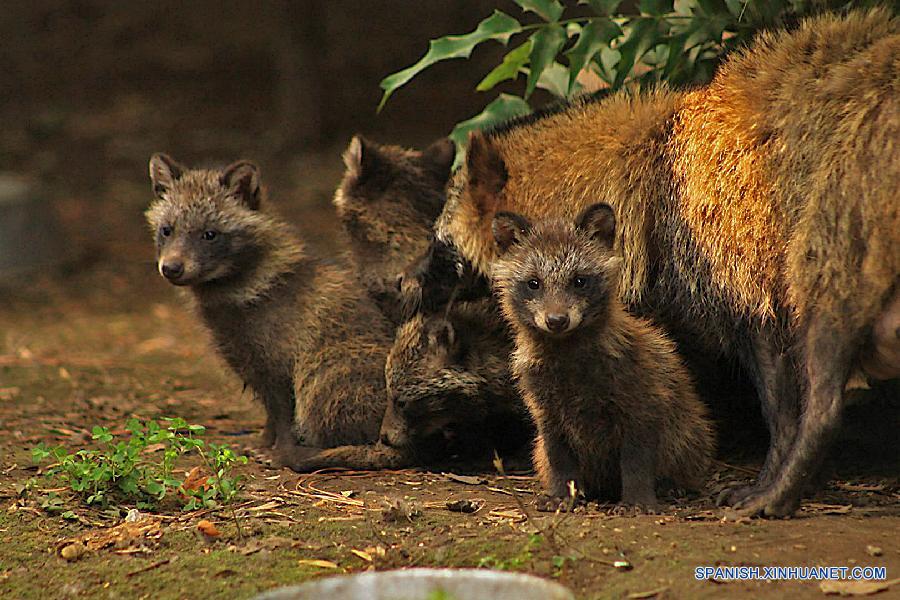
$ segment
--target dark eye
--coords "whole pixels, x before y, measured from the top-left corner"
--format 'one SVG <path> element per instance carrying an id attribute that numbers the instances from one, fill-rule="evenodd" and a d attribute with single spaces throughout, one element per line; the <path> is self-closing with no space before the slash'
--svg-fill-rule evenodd
<path id="1" fill-rule="evenodd" d="M 216 238 L 218 234 L 217 233 L 216 231 L 212 230 L 208 230 L 203 232 L 202 236 L 204 240 L 210 241 Z"/>
<path id="2" fill-rule="evenodd" d="M 573 281 L 573 284 L 575 288 L 583 288 L 586 284 L 587 281 L 585 277 L 580 276 L 576 276 Z"/>
<path id="3" fill-rule="evenodd" d="M 540 288 L 540 281 L 537 279 L 531 279 L 527 282 L 527 286 L 531 289 L 536 290 Z"/>
<path id="4" fill-rule="evenodd" d="M 169 226 L 162 226 L 160 229 L 160 234 L 164 237 L 168 237 L 170 236 L 172 232 L 172 228 Z"/>

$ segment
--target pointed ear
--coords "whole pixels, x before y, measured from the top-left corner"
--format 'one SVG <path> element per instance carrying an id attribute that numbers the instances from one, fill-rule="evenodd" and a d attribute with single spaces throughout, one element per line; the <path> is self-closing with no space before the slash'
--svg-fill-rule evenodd
<path id="1" fill-rule="evenodd" d="M 511 246 L 519 242 L 531 230 L 531 224 L 526 218 L 518 214 L 504 211 L 496 214 L 492 223 L 492 229 L 495 240 L 501 253 L 505 253 Z"/>
<path id="2" fill-rule="evenodd" d="M 260 177 L 258 167 L 250 161 L 242 160 L 233 163 L 224 169 L 220 178 L 221 183 L 226 189 L 228 194 L 238 200 L 251 210 L 258 210 L 260 203 Z"/>
<path id="3" fill-rule="evenodd" d="M 455 343 L 455 331 L 451 323 L 443 318 L 430 324 L 428 334 L 428 345 L 430 349 L 443 348 L 452 348 Z"/>
<path id="4" fill-rule="evenodd" d="M 352 139 L 342 156 L 347 172 L 345 176 L 358 182 L 368 178 L 380 169 L 385 163 L 382 153 L 376 144 L 357 134 Z"/>
<path id="5" fill-rule="evenodd" d="M 482 216 L 487 216 L 493 213 L 498 203 L 497 195 L 504 189 L 508 175 L 506 166 L 494 142 L 479 131 L 470 132 L 466 159 L 468 183 L 470 194 Z"/>
<path id="6" fill-rule="evenodd" d="M 430 145 L 423 151 L 421 159 L 426 169 L 435 175 L 440 181 L 445 182 L 449 179 L 456 152 L 455 144 L 449 138 L 441 138 Z"/>
<path id="7" fill-rule="evenodd" d="M 611 206 L 605 203 L 596 203 L 586 208 L 577 218 L 575 223 L 577 229 L 584 231 L 593 239 L 607 248 L 612 249 L 615 240 L 616 226 L 616 220 L 614 212 Z"/>
<path id="8" fill-rule="evenodd" d="M 156 153 L 151 156 L 149 163 L 149 173 L 154 194 L 160 198 L 171 189 L 175 181 L 177 181 L 187 169 L 165 153 Z"/>

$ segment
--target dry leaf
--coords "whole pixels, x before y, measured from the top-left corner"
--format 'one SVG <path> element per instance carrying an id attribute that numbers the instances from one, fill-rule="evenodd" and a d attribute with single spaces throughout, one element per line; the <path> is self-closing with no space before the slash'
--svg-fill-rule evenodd
<path id="1" fill-rule="evenodd" d="M 305 565 L 318 567 L 322 568 L 337 569 L 341 567 L 335 563 L 330 561 L 317 559 L 301 559 L 297 561 L 301 565 Z"/>
<path id="2" fill-rule="evenodd" d="M 65 550 L 66 546 L 81 545 L 87 550 L 92 551 L 108 548 L 113 548 L 121 552 L 123 550 L 133 546 L 141 546 L 150 542 L 156 542 L 162 535 L 159 518 L 145 516 L 137 521 L 125 521 L 113 527 L 88 531 L 75 538 L 64 540 L 59 544 L 61 554 L 65 551 L 70 553 L 78 551 L 74 549 Z"/>
<path id="3" fill-rule="evenodd" d="M 644 592 L 637 592 L 629 594 L 625 597 L 631 600 L 640 600 L 657 597 L 668 589 L 668 587 L 662 587 L 656 589 Z"/>
<path id="4" fill-rule="evenodd" d="M 836 486 L 843 491 L 858 492 L 880 492 L 885 490 L 885 484 L 861 484 L 839 483 Z"/>
<path id="5" fill-rule="evenodd" d="M 350 549 L 351 553 L 364 560 L 368 562 L 373 562 L 373 557 L 367 552 L 355 549 Z"/>
<path id="6" fill-rule="evenodd" d="M 204 519 L 197 524 L 197 529 L 203 534 L 208 537 L 212 538 L 221 536 L 221 532 L 217 528 L 214 523 L 208 520 Z"/>
<path id="7" fill-rule="evenodd" d="M 209 488 L 208 477 L 203 471 L 201 467 L 198 466 L 193 468 L 188 473 L 183 483 L 179 492 L 182 497 L 187 497 L 186 492 L 192 491 L 205 490 Z"/>
<path id="8" fill-rule="evenodd" d="M 247 510 L 255 512 L 262 511 L 267 511 L 278 508 L 282 506 L 283 502 L 277 501 L 271 501 L 255 507 L 251 507 Z"/>
<path id="9" fill-rule="evenodd" d="M 834 514 L 845 514 L 850 513 L 853 505 L 836 505 L 816 503 L 808 503 L 803 505 L 803 509 L 807 511 L 812 511 L 827 515 Z"/>
<path id="10" fill-rule="evenodd" d="M 444 473 L 444 476 L 448 478 L 449 480 L 470 485 L 479 485 L 486 482 L 486 480 L 480 477 L 475 476 L 471 476 L 459 475 L 451 473 Z"/>
<path id="11" fill-rule="evenodd" d="M 852 596 L 861 596 L 872 595 L 887 590 L 892 586 L 900 582 L 900 578 L 886 581 L 844 581 L 834 580 L 822 581 L 819 587 L 822 592 L 829 595 Z"/>

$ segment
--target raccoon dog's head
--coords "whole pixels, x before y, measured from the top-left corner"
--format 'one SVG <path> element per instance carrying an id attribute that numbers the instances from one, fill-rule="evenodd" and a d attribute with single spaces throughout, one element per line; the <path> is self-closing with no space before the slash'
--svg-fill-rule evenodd
<path id="1" fill-rule="evenodd" d="M 400 447 L 413 445 L 421 447 L 429 438 L 442 438 L 451 432 L 448 427 L 460 420 L 460 412 L 467 405 L 466 398 L 477 396 L 481 387 L 477 377 L 455 366 L 459 361 L 459 347 L 453 327 L 449 321 L 439 317 L 427 318 L 417 315 L 399 328 L 394 345 L 388 357 L 385 368 L 388 398 L 388 404 L 381 430 L 381 441 L 389 446 Z"/>
<path id="2" fill-rule="evenodd" d="M 150 177 L 156 199 L 145 213 L 156 242 L 159 273 L 175 286 L 197 286 L 233 277 L 259 260 L 259 240 L 263 233 L 267 219 L 259 210 L 261 197 L 259 169 L 252 162 L 238 161 L 221 170 L 190 170 L 164 154 L 153 154 L 149 164 Z"/>
<path id="3" fill-rule="evenodd" d="M 585 209 L 573 223 L 558 220 L 542 222 L 533 226 L 527 219 L 515 213 L 501 212 L 494 217 L 492 228 L 500 255 L 493 267 L 494 288 L 499 297 L 505 317 L 515 326 L 554 336 L 565 336 L 580 328 L 605 324 L 609 304 L 616 294 L 621 261 L 613 252 L 615 233 L 615 218 L 612 208 L 600 202 Z"/>

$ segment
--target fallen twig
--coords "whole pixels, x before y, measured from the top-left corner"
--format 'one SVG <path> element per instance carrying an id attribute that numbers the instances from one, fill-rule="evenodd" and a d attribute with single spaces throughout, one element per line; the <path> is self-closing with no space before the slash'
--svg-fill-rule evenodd
<path id="1" fill-rule="evenodd" d="M 156 562 L 126 574 L 126 577 L 130 577 L 152 570 L 171 562 L 172 558 L 168 558 Z"/>

